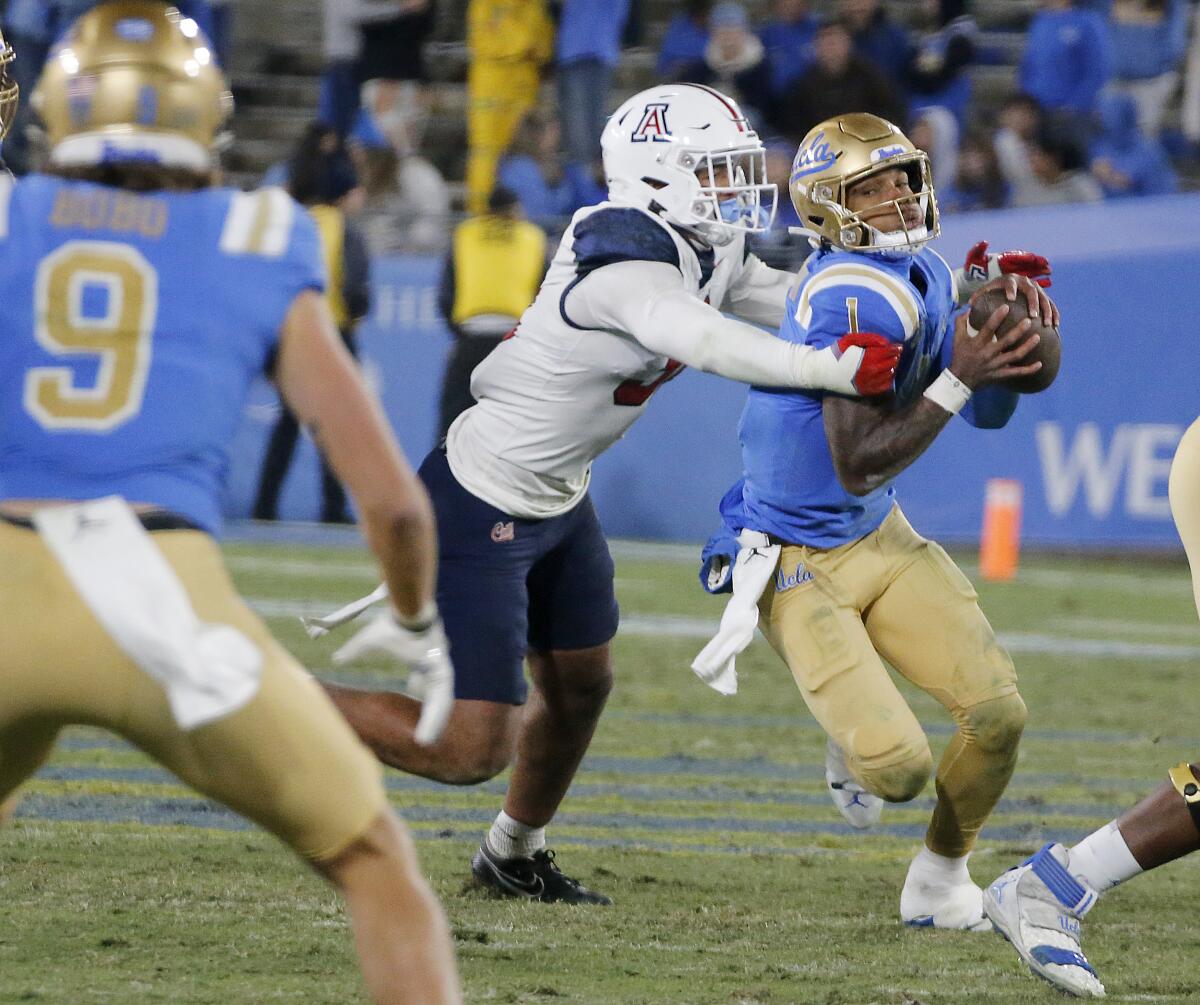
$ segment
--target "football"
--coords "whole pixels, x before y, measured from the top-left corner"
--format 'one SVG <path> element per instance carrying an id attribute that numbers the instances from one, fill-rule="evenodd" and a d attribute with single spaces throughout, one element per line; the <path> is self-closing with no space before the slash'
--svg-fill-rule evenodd
<path id="1" fill-rule="evenodd" d="M 1021 363 L 1041 361 L 1043 367 L 1034 374 L 1004 381 L 1004 386 L 1024 394 L 1037 393 L 1043 391 L 1053 383 L 1059 370 L 1061 354 L 1061 340 L 1058 328 L 1039 323 L 1035 318 L 1028 334 L 1040 334 L 1041 341 Z M 1002 323 L 997 334 L 1002 334 L 1027 317 L 1027 304 L 1023 295 L 1019 295 L 1012 303 L 1006 300 L 1003 289 L 999 287 L 982 291 L 972 303 L 969 316 L 969 323 L 972 329 L 978 331 L 986 322 L 991 313 L 1004 304 L 1008 304 L 1010 311 Z"/>

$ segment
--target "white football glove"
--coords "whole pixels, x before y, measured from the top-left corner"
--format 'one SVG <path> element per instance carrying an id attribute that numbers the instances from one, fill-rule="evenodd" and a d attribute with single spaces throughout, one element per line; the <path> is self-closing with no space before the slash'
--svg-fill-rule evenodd
<path id="1" fill-rule="evenodd" d="M 333 662 L 343 664 L 377 653 L 393 657 L 411 667 L 406 689 L 411 696 L 422 702 L 422 709 L 414 734 L 415 741 L 425 746 L 434 743 L 442 733 L 454 705 L 454 672 L 449 653 L 449 646 L 440 616 L 422 631 L 415 632 L 400 626 L 392 611 L 388 610 L 377 615 L 333 654 Z"/>

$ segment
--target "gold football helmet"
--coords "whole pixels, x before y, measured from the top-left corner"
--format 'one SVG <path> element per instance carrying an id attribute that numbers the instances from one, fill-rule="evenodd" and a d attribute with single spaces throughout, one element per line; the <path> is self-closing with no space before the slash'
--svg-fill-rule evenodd
<path id="1" fill-rule="evenodd" d="M 855 113 L 830 118 L 813 128 L 801 142 L 793 163 L 790 179 L 791 197 L 804 229 L 819 239 L 844 250 L 859 251 L 916 250 L 940 233 L 940 222 L 928 155 L 919 149 L 893 124 L 873 114 Z M 891 201 L 901 219 L 901 229 L 886 233 L 878 230 L 846 206 L 850 188 L 876 171 L 900 167 L 908 174 L 912 194 Z M 914 228 L 904 225 L 901 204 L 912 201 L 921 209 L 922 223 Z"/>
<path id="2" fill-rule="evenodd" d="M 156 0 L 120 0 L 99 5 L 79 18 L 51 53 L 31 99 L 48 132 L 50 162 L 60 167 L 138 161 L 203 171 L 213 166 L 220 130 L 232 108 L 232 97 L 210 46 L 194 21 Z"/>
<path id="3" fill-rule="evenodd" d="M 0 141 L 6 136 L 16 115 L 19 93 L 18 84 L 10 77 L 9 66 L 15 58 L 15 52 L 0 32 Z"/>

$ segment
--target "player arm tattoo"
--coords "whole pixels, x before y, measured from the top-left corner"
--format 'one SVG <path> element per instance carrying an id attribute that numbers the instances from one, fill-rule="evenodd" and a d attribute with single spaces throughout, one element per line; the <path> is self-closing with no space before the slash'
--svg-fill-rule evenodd
<path id="1" fill-rule="evenodd" d="M 823 403 L 824 426 L 836 474 L 844 489 L 856 496 L 865 495 L 889 481 L 915 461 L 928 447 L 954 414 L 924 396 L 900 410 L 890 411 L 888 404 L 826 395 Z"/>

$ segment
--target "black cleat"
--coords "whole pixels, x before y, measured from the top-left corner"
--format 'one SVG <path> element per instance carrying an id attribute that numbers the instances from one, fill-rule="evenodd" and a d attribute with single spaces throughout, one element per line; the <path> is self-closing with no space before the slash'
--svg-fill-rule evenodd
<path id="1" fill-rule="evenodd" d="M 482 885 L 504 896 L 520 897 L 545 902 L 559 902 L 577 904 L 612 905 L 611 899 L 584 886 L 578 881 L 563 874 L 555 862 L 555 852 L 546 849 L 540 850 L 531 857 L 497 858 L 484 842 L 474 856 L 471 865 L 473 877 Z"/>

